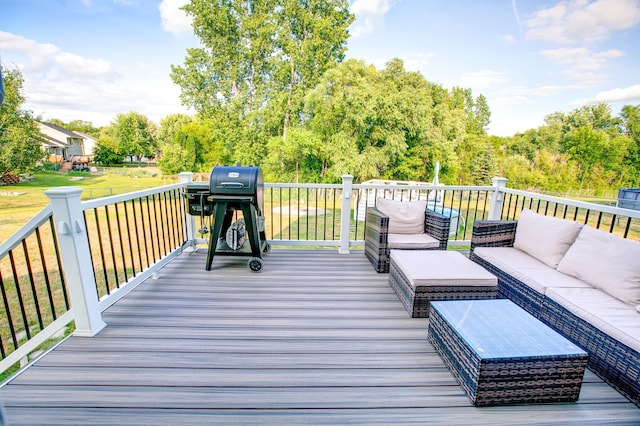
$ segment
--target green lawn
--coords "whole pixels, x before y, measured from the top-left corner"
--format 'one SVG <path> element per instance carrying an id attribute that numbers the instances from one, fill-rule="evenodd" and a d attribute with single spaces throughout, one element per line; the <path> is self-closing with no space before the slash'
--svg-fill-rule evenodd
<path id="1" fill-rule="evenodd" d="M 73 186 L 82 188 L 83 192 L 81 196 L 83 200 L 130 192 L 138 190 L 160 186 L 177 182 L 177 177 L 163 177 L 156 169 L 146 168 L 133 168 L 129 169 L 119 169 L 100 174 L 76 173 L 42 172 L 34 174 L 34 180 L 6 186 L 0 186 L 0 241 L 4 241 L 8 238 L 50 202 L 44 193 L 47 189 L 63 186 Z"/>

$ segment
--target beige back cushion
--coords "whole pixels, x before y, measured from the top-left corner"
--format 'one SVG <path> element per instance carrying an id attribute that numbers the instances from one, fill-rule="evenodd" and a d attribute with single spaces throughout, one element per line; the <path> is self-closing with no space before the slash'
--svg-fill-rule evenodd
<path id="1" fill-rule="evenodd" d="M 571 245 L 575 240 L 583 225 L 572 221 L 541 215 L 525 208 L 521 213 L 518 221 L 514 243 L 514 247 L 523 251 L 542 262 L 555 269 Z"/>
<path id="2" fill-rule="evenodd" d="M 377 200 L 377 208 L 383 213 L 389 217 L 389 233 L 406 234 L 415 234 L 424 233 L 425 213 L 427 201 L 400 201 L 390 200 L 379 197 Z"/>
<path id="3" fill-rule="evenodd" d="M 577 238 L 558 266 L 558 271 L 578 278 L 630 305 L 640 305 L 640 242 L 624 239 L 603 231 L 597 230 L 589 226 L 584 226 Z"/>

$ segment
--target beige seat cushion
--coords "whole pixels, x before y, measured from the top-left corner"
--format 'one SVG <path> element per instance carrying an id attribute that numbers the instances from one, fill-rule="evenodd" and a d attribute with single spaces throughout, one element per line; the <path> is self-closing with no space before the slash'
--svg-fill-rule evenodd
<path id="1" fill-rule="evenodd" d="M 563 257 L 571 245 L 575 240 L 583 225 L 576 222 L 541 215 L 525 208 L 521 213 L 519 217 L 513 246 L 529 254 L 552 268 L 556 268 Z"/>
<path id="2" fill-rule="evenodd" d="M 389 233 L 400 234 L 417 234 L 424 233 L 425 227 L 425 214 L 427 201 L 400 201 L 390 200 L 378 197 L 376 207 L 389 218 Z"/>
<path id="3" fill-rule="evenodd" d="M 391 250 L 390 255 L 391 261 L 398 267 L 413 286 L 441 286 L 454 285 L 477 286 L 497 286 L 497 278 L 492 274 L 459 252 L 439 250 L 424 251 L 406 250 Z"/>
<path id="4" fill-rule="evenodd" d="M 640 351 L 640 317 L 634 308 L 598 289 L 592 288 L 555 288 L 548 290 L 546 296 L 558 303 L 566 309 L 622 343 L 637 351 Z"/>
<path id="5" fill-rule="evenodd" d="M 431 249 L 439 247 L 439 241 L 430 235 L 425 233 L 413 234 L 396 234 L 388 233 L 388 247 L 391 249 Z"/>
<path id="6" fill-rule="evenodd" d="M 591 288 L 591 285 L 575 277 L 564 274 L 552 268 L 524 252 L 512 247 L 478 247 L 473 250 L 475 255 L 527 285 L 541 294 L 545 294 L 547 288 L 555 287 Z"/>

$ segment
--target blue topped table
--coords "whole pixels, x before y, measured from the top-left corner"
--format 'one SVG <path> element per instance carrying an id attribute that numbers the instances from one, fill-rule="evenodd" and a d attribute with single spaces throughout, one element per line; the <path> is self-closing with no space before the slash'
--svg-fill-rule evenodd
<path id="1" fill-rule="evenodd" d="M 465 391 L 474 405 L 480 406 L 548 402 L 569 402 L 578 400 L 587 359 L 587 353 L 507 299 L 489 300 L 431 301 L 431 315 L 429 323 L 428 338 Z"/>

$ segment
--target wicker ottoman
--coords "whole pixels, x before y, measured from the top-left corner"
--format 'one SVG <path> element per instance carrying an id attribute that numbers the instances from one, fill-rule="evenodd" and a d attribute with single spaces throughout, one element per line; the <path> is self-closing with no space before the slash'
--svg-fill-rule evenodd
<path id="1" fill-rule="evenodd" d="M 497 278 L 489 272 L 459 252 L 434 250 L 427 251 L 411 250 L 390 250 L 390 267 L 389 282 L 407 311 L 414 318 L 419 317 L 423 318 L 429 316 L 430 300 L 479 299 L 496 298 L 497 289 Z"/>
<path id="2" fill-rule="evenodd" d="M 428 338 L 475 406 L 481 406 L 551 402 L 572 402 L 578 399 L 587 360 L 587 353 L 507 299 L 493 300 L 447 301 L 433 302 L 428 331 Z"/>

